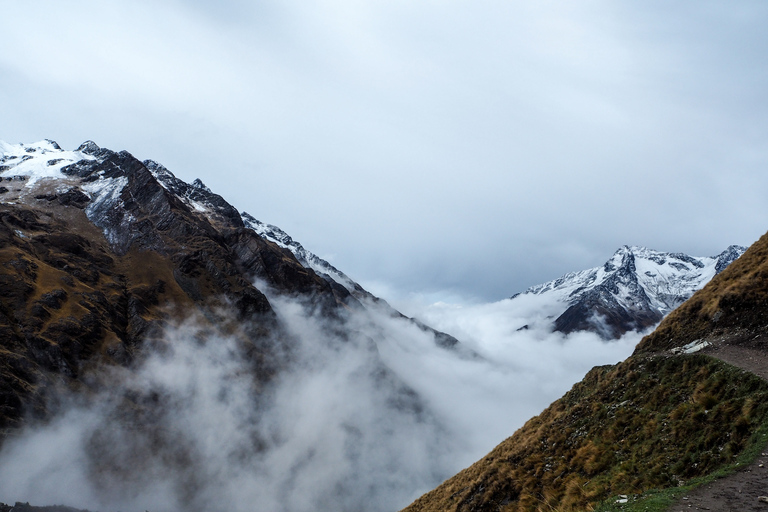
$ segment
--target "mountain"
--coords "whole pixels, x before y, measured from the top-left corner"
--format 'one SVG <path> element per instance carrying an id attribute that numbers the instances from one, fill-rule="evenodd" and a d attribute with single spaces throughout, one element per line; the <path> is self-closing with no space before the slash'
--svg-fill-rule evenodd
<path id="1" fill-rule="evenodd" d="M 641 331 L 655 325 L 665 316 L 684 302 L 742 254 L 747 248 L 732 245 L 715 257 L 695 257 L 680 253 L 661 252 L 637 246 L 622 246 L 603 266 L 567 274 L 555 280 L 529 288 L 511 299 L 521 296 L 539 296 L 546 299 L 554 305 L 549 314 L 554 318 L 553 329 L 560 332 L 589 331 L 598 333 L 603 339 L 616 339 L 628 331 Z"/>
<path id="2" fill-rule="evenodd" d="M 184 183 L 154 161 L 140 162 L 128 153 L 100 148 L 90 140 L 74 151 L 64 151 L 52 140 L 29 145 L 0 144 L 0 200 L 0 234 L 3 243 L 0 252 L 0 334 L 3 344 L 2 416 L 0 427 L 16 426 L 30 405 L 42 412 L 46 389 L 56 381 L 51 375 L 78 380 L 94 359 L 125 365 L 134 360 L 143 342 L 156 336 L 172 319 L 192 311 L 248 344 L 259 377 L 266 380 L 283 364 L 276 355 L 287 351 L 287 347 L 275 348 L 270 334 L 279 329 L 274 311 L 265 295 L 253 283 L 259 278 L 280 292 L 308 296 L 330 314 L 342 307 L 362 307 L 346 290 L 330 286 L 327 281 L 299 263 L 289 252 L 269 242 L 245 226 L 238 211 L 220 197 L 199 186 Z M 232 318 L 219 312 L 226 309 Z"/>
<path id="3" fill-rule="evenodd" d="M 768 324 L 768 236 L 764 235 L 741 257 L 702 289 L 665 319 L 654 332 L 644 338 L 635 350 L 637 354 L 675 349 L 696 342 L 709 342 L 718 346 L 724 343 L 745 345 L 762 350 Z"/>
<path id="4" fill-rule="evenodd" d="M 312 269 L 318 275 L 326 279 L 329 283 L 340 285 L 351 293 L 367 297 L 373 297 L 358 284 L 325 260 L 308 251 L 298 242 L 292 239 L 287 233 L 275 226 L 261 222 L 249 214 L 244 212 L 241 217 L 245 225 L 265 239 L 292 252 L 296 258 L 304 267 Z"/>
<path id="5" fill-rule="evenodd" d="M 6 456 L 45 426 L 65 423 L 79 434 L 44 451 L 53 454 L 77 446 L 78 454 L 54 461 L 48 470 L 80 475 L 88 490 L 73 491 L 74 500 L 90 494 L 90 502 L 117 509 L 135 506 L 140 496 L 164 496 L 167 509 L 216 509 L 221 499 L 261 486 L 262 492 L 294 501 L 291 511 L 323 503 L 336 510 L 392 510 L 400 496 L 433 481 L 442 471 L 432 457 L 420 457 L 423 466 L 395 473 L 387 471 L 406 453 L 435 449 L 444 429 L 422 398 L 387 366 L 378 348 L 392 336 L 416 336 L 460 356 L 463 350 L 456 339 L 399 313 L 280 230 L 239 211 L 197 179 L 189 185 L 155 160 L 140 161 L 125 151 L 116 152 L 87 141 L 71 152 L 48 140 L 32 144 L 0 144 L 0 446 Z M 35 495 L 18 497 L 21 502 L 40 496 L 33 471 L 47 471 L 26 461 L 13 460 L 32 469 L 23 485 L 31 485 Z M 0 493 L 22 492 L 9 488 L 7 473 L 0 481 Z M 400 436 L 421 440 L 413 447 L 400 443 Z M 69 484 L 47 486 L 65 491 Z"/>
<path id="6" fill-rule="evenodd" d="M 726 475 L 730 478 L 748 478 L 750 471 L 732 472 L 754 461 L 764 452 L 768 428 L 768 383 L 765 365 L 768 360 L 768 238 L 766 234 L 693 296 L 661 321 L 656 330 L 641 341 L 632 356 L 617 365 L 595 367 L 571 390 L 493 449 L 488 455 L 415 501 L 407 511 L 665 510 L 684 494 Z M 758 496 L 745 493 L 742 499 L 735 491 L 723 510 L 751 510 Z M 751 471 L 763 471 L 757 460 Z"/>

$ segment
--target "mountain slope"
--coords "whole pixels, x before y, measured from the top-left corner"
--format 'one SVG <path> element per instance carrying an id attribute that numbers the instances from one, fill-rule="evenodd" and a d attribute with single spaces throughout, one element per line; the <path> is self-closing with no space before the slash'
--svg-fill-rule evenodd
<path id="1" fill-rule="evenodd" d="M 29 145 L 0 143 L 0 380 L 0 435 L 18 427 L 28 418 L 47 414 L 50 398 L 60 386 L 81 386 L 85 376 L 102 364 L 130 366 L 141 356 L 143 346 L 164 345 L 163 331 L 180 320 L 195 315 L 210 331 L 239 340 L 257 381 L 265 383 L 290 362 L 294 342 L 280 322 L 268 297 L 256 286 L 266 286 L 271 293 L 296 298 L 339 326 L 334 328 L 344 337 L 344 312 L 366 308 L 352 293 L 367 299 L 367 292 L 327 264 L 322 277 L 311 268 L 324 263 L 306 250 L 300 261 L 288 247 L 264 236 L 253 218 L 241 213 L 198 181 L 187 185 L 154 160 L 141 162 L 126 152 L 113 152 L 88 141 L 74 151 L 64 151 L 52 140 Z M 455 339 L 420 325 L 445 347 L 457 344 Z M 400 384 L 393 384 L 395 390 L 412 402 L 412 392 Z M 344 287 L 327 277 L 330 272 L 347 280 Z M 382 376 L 388 373 L 380 362 Z"/>
<path id="2" fill-rule="evenodd" d="M 495 448 L 487 456 L 415 501 L 406 511 L 499 511 L 592 510 L 596 504 L 620 493 L 641 501 L 649 489 L 675 488 L 742 461 L 764 448 L 768 427 L 768 383 L 757 376 L 706 355 L 691 353 L 705 341 L 713 344 L 746 343 L 753 350 L 768 351 L 766 343 L 768 288 L 764 274 L 768 264 L 768 235 L 764 236 L 726 269 L 662 321 L 656 331 L 642 340 L 633 356 L 616 366 L 596 367 L 573 389 Z"/>
<path id="3" fill-rule="evenodd" d="M 554 304 L 560 304 L 559 308 L 553 307 L 555 318 L 553 324 L 554 330 L 565 333 L 577 331 L 590 331 L 598 333 L 605 339 L 616 339 L 626 332 L 634 330 L 641 331 L 658 323 L 666 314 L 675 309 L 743 253 L 745 248 L 732 245 L 716 257 L 695 257 L 679 253 L 666 253 L 635 246 L 622 246 L 603 266 L 567 274 L 556 280 L 532 287 L 512 298 L 522 295 L 532 295 L 546 297 Z"/>
<path id="4" fill-rule="evenodd" d="M 419 490 L 446 478 L 446 459 L 437 448 L 453 435 L 431 407 L 385 363 L 383 347 L 450 347 L 445 357 L 463 356 L 456 339 L 403 316 L 277 229 L 240 212 L 198 180 L 185 184 L 159 163 L 102 148 L 89 140 L 74 151 L 64 151 L 53 140 L 30 144 L 0 144 L 0 499 L 7 502 L 64 503 L 91 510 L 249 510 L 255 502 L 270 510 L 394 510 Z M 413 463 L 392 471 L 404 459 Z"/>

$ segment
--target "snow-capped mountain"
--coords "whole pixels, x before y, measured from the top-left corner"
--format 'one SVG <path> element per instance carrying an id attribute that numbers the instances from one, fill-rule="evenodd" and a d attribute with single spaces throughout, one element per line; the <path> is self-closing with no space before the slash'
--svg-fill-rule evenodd
<path id="1" fill-rule="evenodd" d="M 6 204 L 24 204 L 38 207 L 43 203 L 76 206 L 84 212 L 90 222 L 100 228 L 112 247 L 120 253 L 126 252 L 135 245 L 150 249 L 167 248 L 169 242 L 158 238 L 165 229 L 176 231 L 177 243 L 194 230 L 176 221 L 174 205 L 178 202 L 188 214 L 205 220 L 205 224 L 195 226 L 205 229 L 246 230 L 260 240 L 273 244 L 269 252 L 255 247 L 252 238 L 238 237 L 234 250 L 242 257 L 251 258 L 244 266 L 253 274 L 278 289 L 288 289 L 327 296 L 330 291 L 337 302 L 358 307 L 362 303 L 376 307 L 392 316 L 404 317 L 384 301 L 374 296 L 333 265 L 309 251 L 278 227 L 261 222 L 248 213 L 240 212 L 198 179 L 189 184 L 177 178 L 164 166 L 153 160 L 138 161 L 126 151 L 116 152 L 100 147 L 92 141 L 86 141 L 73 151 L 65 151 L 51 139 L 31 144 L 10 144 L 0 141 L 0 184 L 0 201 Z M 454 348 L 458 343 L 455 338 L 433 330 L 420 322 L 412 320 L 420 329 L 434 333 L 438 345 Z M 273 256 L 279 250 L 288 250 L 292 256 L 292 264 L 286 265 L 284 258 Z M 148 228 L 148 215 L 157 216 L 161 230 Z"/>
<path id="2" fill-rule="evenodd" d="M 186 184 L 157 162 L 102 148 L 90 141 L 69 152 L 48 140 L 32 144 L 0 144 L 0 446 L 12 434 L 18 438 L 34 421 L 67 421 L 66 403 L 85 408 L 90 419 L 76 425 L 81 443 L 50 461 L 80 460 L 95 471 L 85 471 L 79 483 L 94 491 L 91 510 L 140 509 L 134 504 L 117 507 L 110 500 L 164 494 L 156 507 L 172 510 L 233 507 L 226 501 L 234 478 L 241 478 L 260 500 L 274 488 L 274 501 L 265 502 L 267 510 L 283 507 L 293 488 L 307 505 L 292 510 L 316 510 L 324 502 L 329 510 L 394 510 L 417 491 L 447 475 L 430 454 L 417 469 L 390 480 L 389 475 L 415 448 L 434 455 L 449 430 L 422 393 L 416 390 L 398 358 L 409 359 L 414 347 L 438 351 L 439 357 L 473 356 L 452 337 L 407 318 L 363 290 L 347 276 L 307 250 L 281 230 L 242 213 L 198 180 Z M 15 486 L 0 476 L 0 493 L 25 492 L 26 499 L 38 497 L 36 476 L 48 470 L 36 466 Z M 54 451 L 68 443 L 57 443 L 45 452 Z M 377 506 L 371 507 L 371 496 L 379 496 Z M 317 486 L 317 474 L 327 483 Z"/>
<path id="3" fill-rule="evenodd" d="M 618 338 L 627 331 L 636 330 L 641 331 L 658 323 L 662 318 L 689 298 L 744 252 L 746 247 L 732 245 L 715 257 L 695 257 L 680 253 L 667 253 L 636 246 L 622 246 L 603 266 L 566 274 L 558 279 L 532 287 L 512 297 L 531 296 L 545 297 L 556 306 L 548 318 L 539 321 L 552 321 L 555 330 L 565 333 L 584 330 L 596 332 L 606 339 Z"/>
<path id="4" fill-rule="evenodd" d="M 18 194 L 10 200 L 28 200 L 32 191 L 38 192 L 37 184 L 42 180 L 55 181 L 53 193 L 59 197 L 75 186 L 79 186 L 77 192 L 84 193 L 81 200 L 89 205 L 84 210 L 91 220 L 98 221 L 100 216 L 111 206 L 120 201 L 119 197 L 128 180 L 124 177 L 113 176 L 107 171 L 101 171 L 95 175 L 89 173 L 91 165 L 104 159 L 113 152 L 101 148 L 91 141 L 85 142 L 74 151 L 63 151 L 55 141 L 46 140 L 37 143 L 12 145 L 0 141 L 0 175 L 6 183 L 13 183 L 17 187 L 12 191 L 6 187 L 0 190 L 0 194 Z M 143 164 L 166 190 L 173 194 L 195 212 L 202 214 L 211 220 L 222 220 L 239 224 L 254 231 L 263 238 L 291 251 L 300 263 L 326 279 L 340 284 L 350 292 L 365 292 L 360 286 L 345 274 L 326 261 L 309 251 L 278 227 L 261 222 L 246 212 L 240 213 L 220 196 L 214 193 L 198 178 L 189 184 L 177 178 L 164 166 L 152 160 L 144 160 Z M 86 178 L 81 184 L 79 178 Z"/>

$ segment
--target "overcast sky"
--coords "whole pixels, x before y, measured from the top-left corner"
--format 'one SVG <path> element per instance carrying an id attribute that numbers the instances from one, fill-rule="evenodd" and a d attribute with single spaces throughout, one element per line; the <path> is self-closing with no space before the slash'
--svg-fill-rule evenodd
<path id="1" fill-rule="evenodd" d="M 330 0 L 110 1 L 0 0 L 0 140 L 15 143 L 51 138 L 70 150 L 89 138 L 104 147 L 159 161 L 186 182 L 198 178 L 241 210 L 285 230 L 306 247 L 387 299 L 421 295 L 425 300 L 494 301 L 567 272 L 603 264 L 622 243 L 703 256 L 716 254 L 732 243 L 748 245 L 768 230 L 768 2 L 641 1 L 629 2 L 588 1 Z"/>

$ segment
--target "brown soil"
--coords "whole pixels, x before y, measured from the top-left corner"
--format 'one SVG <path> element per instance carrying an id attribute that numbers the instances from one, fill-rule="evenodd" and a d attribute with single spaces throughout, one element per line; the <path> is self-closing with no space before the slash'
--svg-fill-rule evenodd
<path id="1" fill-rule="evenodd" d="M 668 512 L 679 512 L 695 510 L 707 510 L 723 512 L 733 511 L 746 512 L 758 511 L 768 512 L 768 499 L 762 501 L 757 498 L 768 496 L 768 448 L 756 461 L 728 476 L 693 490 L 670 508 Z M 756 340 L 751 343 L 738 345 L 725 343 L 709 347 L 702 352 L 758 375 L 762 378 L 768 380 L 768 352 L 752 347 L 759 346 L 764 340 Z"/>

